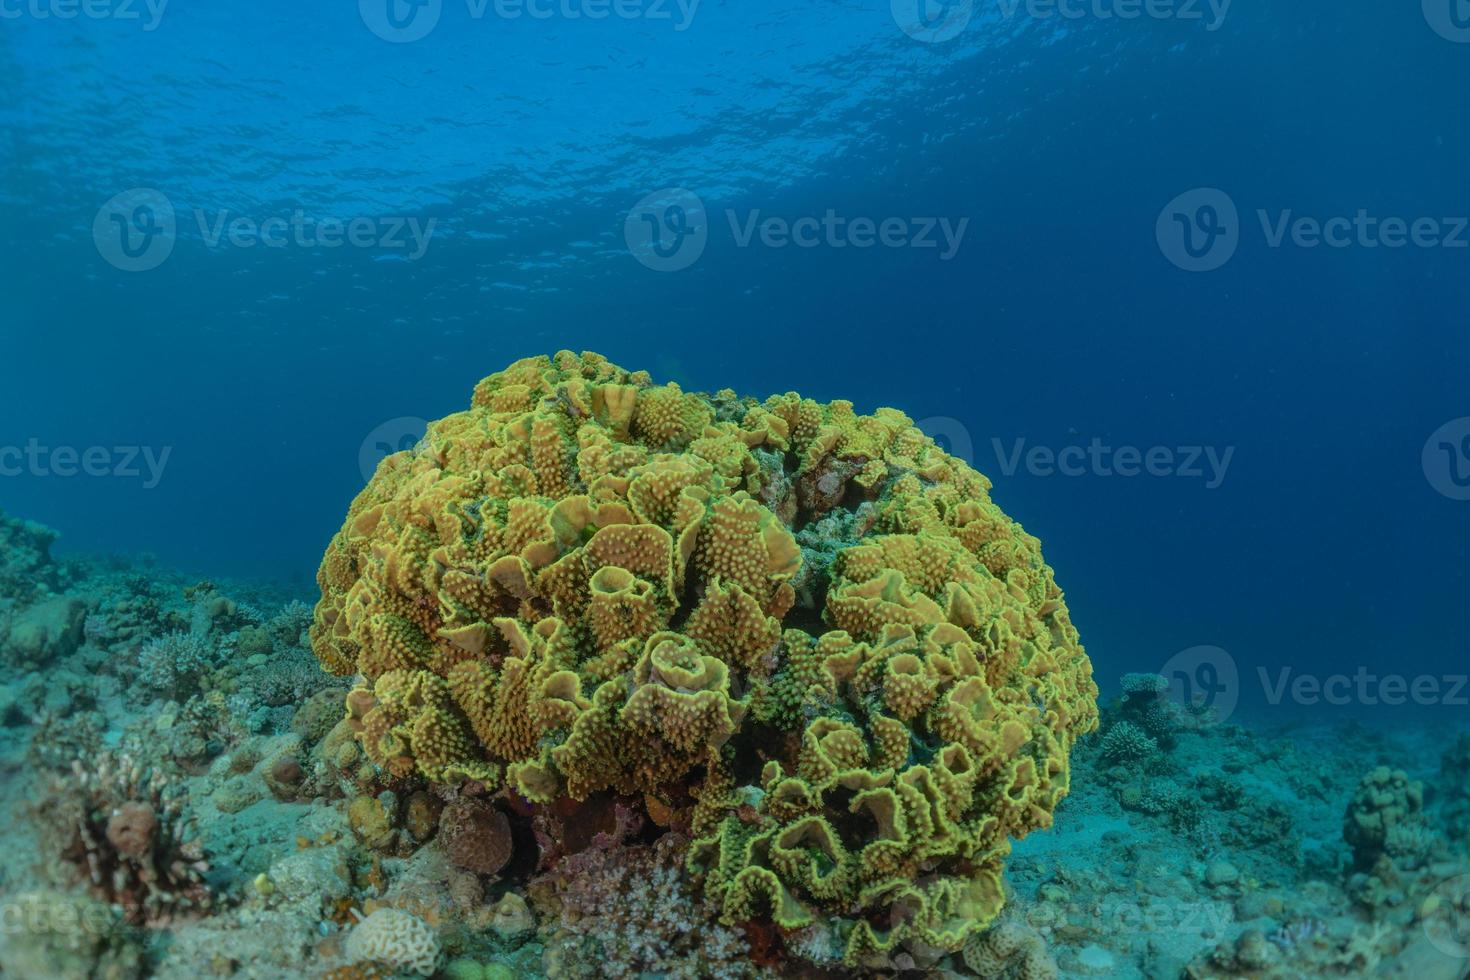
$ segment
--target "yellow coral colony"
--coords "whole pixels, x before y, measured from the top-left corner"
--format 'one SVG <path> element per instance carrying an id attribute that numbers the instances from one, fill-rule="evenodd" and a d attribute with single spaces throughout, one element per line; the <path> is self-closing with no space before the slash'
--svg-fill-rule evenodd
<path id="1" fill-rule="evenodd" d="M 909 941 L 954 951 L 994 919 L 1002 905 L 1001 871 L 1012 840 L 1047 825 L 1068 784 L 1068 754 L 1075 739 L 1097 725 L 1090 665 L 1038 542 L 991 503 L 987 478 L 943 451 L 895 409 L 859 416 L 849 402 L 689 394 L 589 353 L 524 359 L 478 384 L 469 410 L 435 422 L 418 448 L 388 457 L 351 507 L 321 564 L 312 647 L 327 670 L 365 679 L 347 700 L 354 728 L 373 761 L 398 776 L 501 781 L 535 803 L 607 790 L 642 795 L 660 824 L 681 813 L 695 833 L 688 864 L 729 923 L 768 917 L 785 930 L 823 929 L 851 964 Z"/>

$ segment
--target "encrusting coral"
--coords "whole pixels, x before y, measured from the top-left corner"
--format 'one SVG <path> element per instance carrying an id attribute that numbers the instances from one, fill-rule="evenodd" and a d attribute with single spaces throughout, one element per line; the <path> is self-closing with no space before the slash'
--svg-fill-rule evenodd
<path id="1" fill-rule="evenodd" d="M 1068 786 L 1071 744 L 1097 724 L 1091 668 L 1038 542 L 991 503 L 987 478 L 945 452 L 893 408 L 861 416 L 844 400 L 823 404 L 790 393 L 764 401 L 687 393 L 586 353 L 521 360 L 477 385 L 470 409 L 433 423 L 418 448 L 388 457 L 356 501 L 323 558 L 311 645 L 326 670 L 366 679 L 348 698 L 349 719 L 368 756 L 392 775 L 505 783 L 534 804 L 606 790 L 644 796 L 657 823 L 678 817 L 694 834 L 688 865 L 729 924 L 767 918 L 788 933 L 825 922 L 849 964 L 912 942 L 954 951 L 993 920 L 1004 902 L 999 878 L 1012 839 L 1047 825 Z"/>
<path id="2" fill-rule="evenodd" d="M 434 973 L 440 953 L 438 941 L 432 929 L 417 917 L 397 909 L 381 908 L 368 915 L 351 930 L 345 945 L 345 956 L 350 963 L 379 963 L 399 972 L 427 977 Z"/>
<path id="3" fill-rule="evenodd" d="M 1059 975 L 1058 966 L 1046 949 L 1044 939 L 1033 929 L 1018 921 L 1001 921 L 985 932 L 974 935 L 967 942 L 963 950 L 963 959 L 966 965 L 976 976 L 984 978 L 1013 978 L 1017 980 L 1055 980 Z"/>
<path id="4" fill-rule="evenodd" d="M 455 867 L 479 874 L 497 874 L 506 866 L 512 854 L 512 837 L 509 823 L 504 813 L 491 807 L 457 802 L 443 809 L 439 822 L 440 841 L 446 855 Z"/>
<path id="5" fill-rule="evenodd" d="M 1423 784 L 1410 780 L 1405 773 L 1380 766 L 1364 776 L 1344 816 L 1344 839 L 1352 850 L 1356 864 L 1361 868 L 1371 867 L 1379 858 L 1389 852 L 1390 845 L 1402 841 L 1406 828 L 1418 824 L 1423 818 Z"/>

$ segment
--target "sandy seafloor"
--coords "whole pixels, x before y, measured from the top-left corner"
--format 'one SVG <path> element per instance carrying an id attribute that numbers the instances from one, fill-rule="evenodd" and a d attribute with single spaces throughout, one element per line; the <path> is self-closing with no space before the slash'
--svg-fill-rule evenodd
<path id="1" fill-rule="evenodd" d="M 1470 973 L 1470 742 L 1460 716 L 1438 711 L 1413 727 L 1378 728 L 1335 715 L 1275 729 L 1238 722 L 1184 724 L 1152 695 L 1146 674 L 1104 692 L 1103 726 L 1073 753 L 1072 791 L 1052 827 L 1017 844 L 1006 873 L 1011 899 L 999 925 L 969 955 L 914 951 L 856 970 L 775 965 L 747 933 L 713 923 L 676 867 L 680 841 L 645 826 L 616 800 L 595 800 L 577 812 L 522 812 L 509 803 L 377 783 L 341 718 L 349 680 L 323 674 L 305 644 L 309 599 L 257 584 L 193 579 L 139 558 L 54 559 L 51 530 L 0 514 L 0 817 L 10 836 L 0 856 L 0 975 L 6 978 L 247 977 L 537 977 L 950 976 L 1261 977 L 1374 976 L 1457 979 Z"/>

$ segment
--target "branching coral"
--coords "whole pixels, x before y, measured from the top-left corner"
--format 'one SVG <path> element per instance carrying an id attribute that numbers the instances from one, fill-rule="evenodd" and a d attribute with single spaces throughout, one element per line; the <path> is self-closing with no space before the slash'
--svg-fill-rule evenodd
<path id="1" fill-rule="evenodd" d="M 549 976 L 565 980 L 651 976 L 717 978 L 721 980 L 743 980 L 768 975 L 751 962 L 751 952 L 743 936 L 712 921 L 711 914 L 689 890 L 681 874 L 682 844 L 671 834 L 652 847 L 618 845 L 590 849 L 564 860 L 555 871 L 534 881 L 531 888 L 545 912 L 560 924 L 549 936 L 544 962 Z"/>
<path id="2" fill-rule="evenodd" d="M 202 680 L 213 664 L 213 652 L 208 643 L 202 636 L 191 633 L 177 632 L 150 641 L 144 645 L 139 655 L 139 679 L 146 688 L 176 698 L 183 699 L 199 691 Z"/>
<path id="3" fill-rule="evenodd" d="M 1148 758 L 1158 751 L 1158 743 L 1135 724 L 1127 721 L 1118 721 L 1109 728 L 1103 738 L 1100 751 L 1104 761 L 1116 764 L 1137 764 Z"/>
<path id="4" fill-rule="evenodd" d="M 167 778 L 157 771 L 147 771 L 126 757 L 102 756 L 90 768 L 75 762 L 70 778 L 56 780 L 39 806 L 52 848 L 63 862 L 79 872 L 97 898 L 120 907 L 130 923 L 163 923 L 179 915 L 200 913 L 214 901 L 203 879 L 208 864 L 180 812 L 178 796 L 172 792 Z"/>
<path id="5" fill-rule="evenodd" d="M 1160 675 L 1147 673 L 1130 673 L 1123 676 L 1120 684 L 1123 694 L 1119 707 L 1121 715 L 1166 749 L 1172 745 L 1174 736 L 1181 725 L 1180 707 L 1169 699 L 1169 681 Z"/>
<path id="6" fill-rule="evenodd" d="M 990 502 L 988 481 L 889 408 L 864 417 L 843 400 L 824 405 L 791 393 L 764 401 L 693 394 L 617 368 L 596 354 L 524 359 L 478 384 L 470 409 L 433 423 L 418 448 L 389 457 L 357 499 L 323 559 L 311 641 L 327 670 L 366 678 L 347 700 L 352 725 L 370 758 L 395 775 L 499 781 L 539 804 L 604 790 L 646 796 L 663 825 L 675 806 L 696 835 L 688 863 L 728 923 L 767 919 L 790 933 L 829 917 L 850 963 L 912 941 L 954 951 L 999 913 L 1001 867 L 1013 839 L 1046 825 L 1068 786 L 1071 744 L 1097 724 L 1091 668 L 1038 542 Z"/>

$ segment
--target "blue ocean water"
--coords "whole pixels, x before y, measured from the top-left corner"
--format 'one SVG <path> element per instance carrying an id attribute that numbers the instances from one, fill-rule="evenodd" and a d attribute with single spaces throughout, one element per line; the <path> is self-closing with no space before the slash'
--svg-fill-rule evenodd
<path id="1" fill-rule="evenodd" d="M 1199 644 L 1227 649 L 1240 670 L 1463 672 L 1470 503 L 1459 498 L 1470 455 L 1459 420 L 1470 415 L 1470 242 L 1463 96 L 1470 60 L 1453 4 L 1175 4 L 1173 16 L 1066 18 L 997 2 L 933 5 L 923 28 L 896 2 L 660 5 L 597 19 L 572 2 L 483 14 L 457 0 L 384 14 L 370 3 L 217 5 L 98 2 L 81 15 L 58 0 L 5 0 L 0 26 L 1 445 L 10 448 L 0 507 L 59 528 L 70 551 L 146 551 L 204 574 L 284 578 L 309 597 L 319 554 L 363 480 L 363 456 L 412 436 L 413 423 L 463 408 L 477 379 L 526 354 L 589 349 L 693 389 L 806 395 L 902 408 L 993 478 L 997 502 L 1041 538 L 1101 676 L 1155 668 Z M 680 269 L 640 260 L 627 219 L 652 197 L 657 226 L 674 235 L 670 188 L 704 207 L 704 251 Z M 1294 221 L 1359 215 L 1420 228 L 1424 242 L 1392 247 L 1339 223 L 1346 246 L 1317 245 Z M 827 227 L 829 214 L 846 228 L 803 247 L 746 230 L 769 218 Z M 164 200 L 177 225 L 166 258 L 156 259 L 138 203 Z M 1156 455 L 1158 475 L 1120 476 L 1093 445 Z M 362 220 L 362 245 L 322 245 L 324 219 Z M 897 246 L 853 244 L 859 219 L 891 225 Z M 59 446 L 94 456 L 96 477 L 71 471 Z M 1053 471 L 1045 453 L 1064 455 L 1075 475 Z M 951 256 L 941 232 L 965 224 Z"/>

